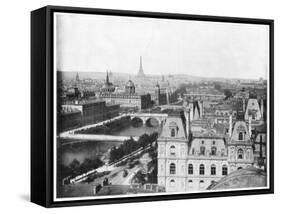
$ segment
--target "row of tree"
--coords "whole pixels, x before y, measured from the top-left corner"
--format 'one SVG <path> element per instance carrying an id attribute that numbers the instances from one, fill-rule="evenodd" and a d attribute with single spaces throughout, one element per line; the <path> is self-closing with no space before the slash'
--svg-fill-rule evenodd
<path id="1" fill-rule="evenodd" d="M 58 179 L 61 180 L 66 177 L 70 176 L 72 178 L 87 172 L 94 169 L 98 168 L 104 164 L 99 158 L 97 158 L 91 159 L 87 158 L 81 163 L 76 159 L 75 159 L 67 166 L 63 165 L 62 163 L 58 163 Z M 59 183 L 61 183 L 60 181 Z"/>
<path id="2" fill-rule="evenodd" d="M 159 133 L 155 132 L 151 134 L 150 135 L 146 134 L 141 135 L 137 142 L 132 138 L 129 139 L 124 141 L 118 148 L 114 147 L 111 149 L 110 154 L 110 158 L 109 162 L 111 163 L 116 161 L 133 152 L 140 148 L 144 148 L 156 141 L 158 134 Z"/>

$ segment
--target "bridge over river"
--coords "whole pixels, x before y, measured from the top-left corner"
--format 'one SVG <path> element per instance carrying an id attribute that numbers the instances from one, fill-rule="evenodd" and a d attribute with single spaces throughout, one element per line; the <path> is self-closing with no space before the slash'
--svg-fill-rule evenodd
<path id="1" fill-rule="evenodd" d="M 154 113 L 130 113 L 128 114 L 123 114 L 121 115 L 108 120 L 103 121 L 95 124 L 88 125 L 70 130 L 63 132 L 59 134 L 59 137 L 65 139 L 83 140 L 100 141 L 117 141 L 122 142 L 131 138 L 131 136 L 122 136 L 112 135 L 92 134 L 76 134 L 77 131 L 80 131 L 95 127 L 102 126 L 124 117 L 130 116 L 131 119 L 138 118 L 142 119 L 144 126 L 148 120 L 152 118 L 156 119 L 159 123 L 161 125 L 168 116 L 168 114 Z M 132 136 L 133 140 L 138 140 L 140 136 Z"/>
<path id="2" fill-rule="evenodd" d="M 64 133 L 60 134 L 60 137 L 66 139 L 81 140 L 85 140 L 102 141 L 119 141 L 124 142 L 122 141 L 127 140 L 131 138 L 131 137 L 132 136 L 120 136 L 110 135 L 92 134 L 77 134 Z M 136 136 L 132 137 L 135 140 L 137 140 L 140 138 L 137 136 Z"/>

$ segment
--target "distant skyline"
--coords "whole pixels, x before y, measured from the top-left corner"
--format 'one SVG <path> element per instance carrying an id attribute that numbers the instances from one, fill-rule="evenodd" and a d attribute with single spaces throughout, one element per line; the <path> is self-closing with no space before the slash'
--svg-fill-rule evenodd
<path id="1" fill-rule="evenodd" d="M 58 13 L 56 15 L 56 62 L 57 70 L 67 72 L 105 72 L 109 70 L 113 73 L 127 73 L 134 76 L 138 73 L 140 56 L 142 56 L 143 66 L 144 73 L 148 75 L 158 75 L 183 74 L 200 77 L 211 77 L 249 79 L 267 78 L 269 68 L 269 26 L 247 24 L 204 22 L 196 21 L 141 18 L 94 15 Z"/>

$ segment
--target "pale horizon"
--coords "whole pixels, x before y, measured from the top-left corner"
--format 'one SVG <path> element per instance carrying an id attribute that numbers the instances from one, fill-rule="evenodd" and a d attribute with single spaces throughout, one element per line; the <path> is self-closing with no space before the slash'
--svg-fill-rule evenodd
<path id="1" fill-rule="evenodd" d="M 136 76 L 139 68 L 139 56 L 143 57 L 143 70 L 146 75 L 189 75 L 194 77 L 236 79 L 268 79 L 269 65 L 269 26 L 261 25 L 211 22 L 144 18 L 127 17 L 62 13 L 56 13 L 56 40 L 57 70 L 64 72 L 98 72 L 105 73 L 107 69 L 114 73 L 122 73 Z"/>

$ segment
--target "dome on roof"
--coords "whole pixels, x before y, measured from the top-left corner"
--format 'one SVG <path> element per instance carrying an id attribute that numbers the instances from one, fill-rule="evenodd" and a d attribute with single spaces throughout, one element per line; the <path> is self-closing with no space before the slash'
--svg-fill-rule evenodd
<path id="1" fill-rule="evenodd" d="M 240 188 L 261 187 L 265 187 L 266 185 L 266 174 L 263 170 L 252 167 L 249 167 L 249 168 L 237 170 L 224 177 L 220 180 L 219 181 L 214 183 L 207 188 L 207 189 L 212 190 L 231 189 Z"/>
<path id="2" fill-rule="evenodd" d="M 134 82 L 133 84 L 132 80 L 130 80 L 126 83 L 126 87 L 135 87 Z"/>

